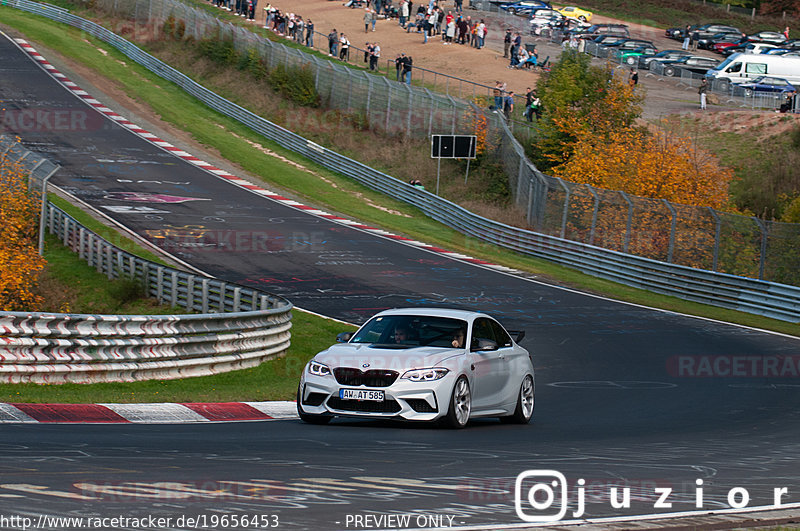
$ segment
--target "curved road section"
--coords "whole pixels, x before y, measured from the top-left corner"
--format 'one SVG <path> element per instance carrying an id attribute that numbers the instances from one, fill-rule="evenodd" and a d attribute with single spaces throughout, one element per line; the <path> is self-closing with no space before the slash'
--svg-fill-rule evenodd
<path id="1" fill-rule="evenodd" d="M 798 339 L 621 303 L 560 288 L 452 258 L 273 201 L 178 158 L 100 115 L 61 85 L 9 40 L 0 39 L 0 90 L 6 130 L 63 167 L 53 181 L 86 202 L 198 268 L 231 281 L 250 284 L 287 297 L 298 306 L 344 320 L 360 322 L 378 310 L 401 306 L 448 306 L 490 312 L 510 328 L 528 331 L 524 345 L 534 353 L 537 373 L 537 408 L 530 426 L 508 426 L 482 420 L 459 432 L 390 423 L 338 421 L 322 428 L 291 421 L 228 424 L 75 426 L 55 425 L 5 426 L 0 434 L 0 516 L 149 517 L 172 518 L 161 528 L 190 529 L 186 518 L 201 517 L 210 529 L 239 528 L 258 529 L 277 523 L 284 529 L 355 529 L 522 525 L 525 518 L 536 521 L 764 506 L 800 502 Z M 138 529 L 153 521 L 120 520 L 112 527 Z"/>

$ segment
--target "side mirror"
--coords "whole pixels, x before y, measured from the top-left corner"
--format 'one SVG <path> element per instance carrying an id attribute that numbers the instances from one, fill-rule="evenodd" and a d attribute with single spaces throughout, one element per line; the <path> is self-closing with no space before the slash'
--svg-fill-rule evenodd
<path id="1" fill-rule="evenodd" d="M 498 345 L 495 341 L 487 339 L 476 339 L 473 345 L 472 351 L 485 352 L 498 350 Z"/>
<path id="2" fill-rule="evenodd" d="M 336 337 L 336 341 L 339 343 L 346 343 L 352 338 L 353 334 L 353 332 L 341 332 L 343 333 L 339 333 Z"/>

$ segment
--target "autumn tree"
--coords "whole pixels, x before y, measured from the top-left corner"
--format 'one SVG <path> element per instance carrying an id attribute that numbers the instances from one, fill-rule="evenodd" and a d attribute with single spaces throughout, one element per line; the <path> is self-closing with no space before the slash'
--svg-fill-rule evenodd
<path id="1" fill-rule="evenodd" d="M 39 211 L 39 203 L 36 197 L 28 191 L 27 172 L 16 163 L 0 156 L 0 311 L 26 311 L 35 310 L 41 302 L 40 298 L 34 291 L 38 276 L 45 264 L 45 260 L 37 254 L 37 242 Z"/>

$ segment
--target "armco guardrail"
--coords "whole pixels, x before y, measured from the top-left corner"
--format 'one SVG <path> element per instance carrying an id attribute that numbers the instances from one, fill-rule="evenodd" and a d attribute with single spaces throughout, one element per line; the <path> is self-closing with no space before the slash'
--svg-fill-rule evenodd
<path id="1" fill-rule="evenodd" d="M 77 383 L 166 379 L 206 375 L 256 366 L 267 360 L 284 355 L 290 343 L 291 303 L 283 298 L 256 290 L 184 272 L 145 260 L 123 251 L 91 232 L 54 205 L 48 204 L 45 221 L 50 232 L 108 278 L 125 278 L 138 284 L 144 292 L 164 303 L 203 313 L 185 315 L 139 316 L 6 312 L 0 313 L 0 382 Z M 31 173 L 33 182 L 55 167 L 6 137 L 0 136 L 0 156 L 9 157 Z"/>
<path id="2" fill-rule="evenodd" d="M 212 92 L 118 36 L 99 26 L 63 11 L 50 12 L 48 8 L 25 0 L 11 0 L 9 5 L 24 6 L 26 10 L 77 26 L 115 46 L 128 56 L 162 77 L 174 82 L 214 109 L 235 119 L 265 137 L 325 167 L 354 179 L 366 186 L 416 206 L 430 217 L 466 234 L 515 251 L 544 258 L 576 268 L 588 274 L 684 299 L 691 300 L 789 321 L 800 321 L 800 287 L 791 286 L 687 267 L 622 253 L 510 226 L 478 216 L 458 205 L 406 184 L 392 177 L 317 144 L 270 122 Z M 548 178 L 528 165 L 523 156 L 508 156 L 507 160 L 518 161 L 517 169 L 521 177 L 524 172 L 534 172 L 531 180 L 516 179 L 511 186 L 524 187 L 528 198 L 557 190 L 559 185 L 545 182 L 534 186 L 534 181 Z M 493 115 L 497 127 L 508 130 L 498 115 Z M 563 213 L 552 217 L 562 220 L 568 212 L 564 207 Z M 515 148 L 508 143 L 504 149 Z"/>

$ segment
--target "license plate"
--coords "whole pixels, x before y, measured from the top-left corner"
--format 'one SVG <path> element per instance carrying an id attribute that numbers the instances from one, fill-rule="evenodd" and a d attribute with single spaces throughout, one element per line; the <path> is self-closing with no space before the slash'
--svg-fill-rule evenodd
<path id="1" fill-rule="evenodd" d="M 344 400 L 355 400 L 378 401 L 384 401 L 384 391 L 353 389 L 342 388 L 344 389 L 340 389 L 340 398 Z"/>

